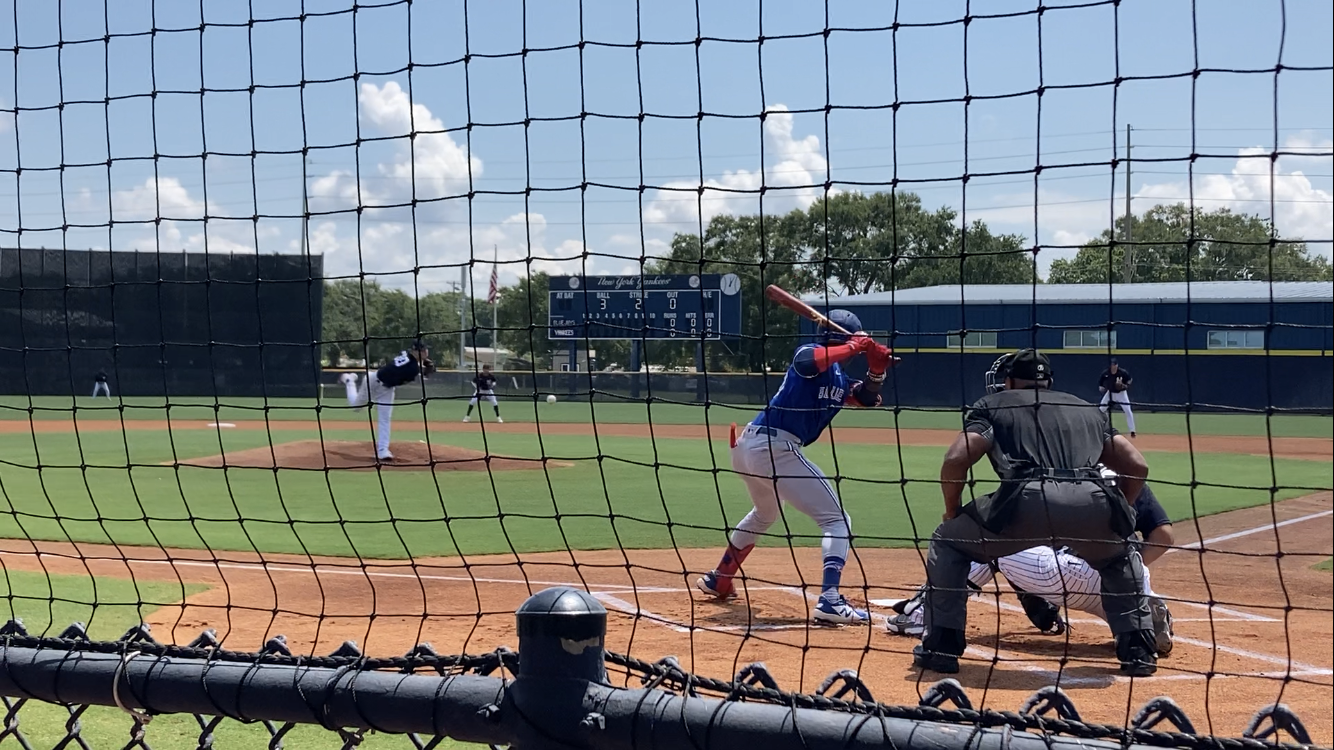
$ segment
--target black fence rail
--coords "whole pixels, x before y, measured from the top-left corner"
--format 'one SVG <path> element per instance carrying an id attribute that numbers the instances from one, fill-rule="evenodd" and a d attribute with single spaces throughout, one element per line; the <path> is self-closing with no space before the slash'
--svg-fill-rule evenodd
<path id="1" fill-rule="evenodd" d="M 197 748 L 212 748 L 215 731 L 224 720 L 261 723 L 268 732 L 270 748 L 281 748 L 284 736 L 296 725 L 314 724 L 336 734 L 343 748 L 356 748 L 369 732 L 400 735 L 417 750 L 436 747 L 443 738 L 514 747 L 626 750 L 633 748 L 731 748 L 760 745 L 772 750 L 852 750 L 884 747 L 987 750 L 1103 750 L 1148 747 L 1254 750 L 1277 747 L 1314 748 L 1301 720 L 1281 704 L 1260 710 L 1240 739 L 1198 734 L 1188 717 L 1169 698 L 1154 698 L 1125 727 L 1085 723 L 1070 698 L 1053 686 L 1038 691 L 1013 712 L 974 709 L 965 691 L 953 679 L 935 683 L 916 706 L 878 704 L 854 671 L 832 673 L 813 695 L 783 692 L 761 663 L 747 666 L 730 682 L 687 673 L 670 657 L 654 663 L 604 651 L 607 611 L 590 595 L 570 588 L 551 588 L 532 597 L 517 610 L 519 653 L 503 649 L 475 656 L 441 656 L 425 644 L 398 658 L 370 658 L 349 642 L 329 656 L 294 656 L 279 635 L 254 654 L 223 650 L 210 630 L 185 647 L 158 643 L 142 625 L 115 642 L 91 642 L 76 624 L 56 638 L 31 637 L 13 620 L 0 633 L 0 691 L 5 708 L 0 744 L 9 738 L 29 749 L 21 721 L 23 707 L 33 700 L 65 705 L 70 714 L 59 747 L 85 746 L 80 718 L 88 706 L 117 706 L 131 723 L 129 747 L 150 748 L 152 718 L 164 714 L 191 714 L 200 728 Z M 615 687 L 608 665 L 639 682 L 639 687 Z M 1284 733 L 1294 742 L 1277 742 Z"/>

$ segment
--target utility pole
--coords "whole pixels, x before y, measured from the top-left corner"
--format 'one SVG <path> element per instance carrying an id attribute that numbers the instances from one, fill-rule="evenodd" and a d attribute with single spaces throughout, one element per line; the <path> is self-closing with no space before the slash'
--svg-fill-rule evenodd
<path id="1" fill-rule="evenodd" d="M 309 255 L 309 219 L 310 215 L 308 203 L 308 178 L 307 167 L 310 163 L 309 157 L 303 157 L 302 164 L 302 232 L 301 245 L 303 257 Z"/>
<path id="2" fill-rule="evenodd" d="M 467 265 L 462 265 L 459 284 L 459 311 L 460 315 L 458 361 L 460 370 L 466 370 L 466 340 L 469 268 Z"/>
<path id="3" fill-rule="evenodd" d="M 1122 277 L 1122 283 L 1133 283 L 1135 272 L 1135 250 L 1132 244 L 1132 224 L 1133 218 L 1131 202 L 1131 126 L 1127 123 L 1126 128 L 1125 193 L 1125 213 L 1123 237 L 1124 247 L 1124 267 Z"/>

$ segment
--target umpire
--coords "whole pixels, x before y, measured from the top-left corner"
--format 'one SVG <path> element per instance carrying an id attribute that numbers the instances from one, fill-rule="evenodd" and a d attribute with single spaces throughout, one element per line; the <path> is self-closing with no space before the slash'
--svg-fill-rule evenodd
<path id="1" fill-rule="evenodd" d="M 1136 447 L 1112 428 L 1109 418 L 1096 406 L 1065 392 L 1052 390 L 1053 374 L 1049 358 L 1034 349 L 1024 349 L 998 359 L 988 374 L 988 394 L 975 403 L 966 414 L 964 429 L 947 451 L 939 474 L 946 512 L 930 543 L 927 564 L 927 604 L 923 642 L 914 649 L 914 665 L 941 673 L 956 673 L 965 647 L 967 579 L 971 561 L 984 563 L 1041 544 L 1067 547 L 1101 573 L 1102 598 L 1123 673 L 1144 677 L 1157 671 L 1152 616 L 1144 593 L 1142 560 L 1128 540 L 1135 527 L 1135 512 L 1125 497 L 1138 498 L 1147 474 L 1147 465 Z M 970 468 L 986 454 L 1002 484 L 997 490 L 961 507 L 961 499 Z M 1118 487 L 1106 482 L 1096 467 L 1101 462 L 1122 476 Z"/>

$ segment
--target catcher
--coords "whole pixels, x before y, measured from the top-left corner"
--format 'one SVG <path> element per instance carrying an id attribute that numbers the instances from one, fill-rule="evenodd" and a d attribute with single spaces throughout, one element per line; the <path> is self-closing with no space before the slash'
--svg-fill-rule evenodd
<path id="1" fill-rule="evenodd" d="M 366 405 L 368 401 L 375 404 L 378 415 L 378 430 L 376 436 L 376 453 L 378 461 L 391 462 L 395 459 L 390 449 L 391 419 L 396 387 L 413 381 L 420 375 L 424 377 L 434 373 L 436 368 L 429 356 L 429 351 L 425 342 L 418 338 L 413 342 L 410 350 L 400 352 L 391 361 L 374 372 L 369 372 L 358 388 L 358 377 L 352 373 L 344 373 L 340 378 L 345 386 L 349 405 L 355 408 Z"/>
<path id="2" fill-rule="evenodd" d="M 1029 549 L 1037 538 L 1063 543 L 1100 573 L 1101 595 L 1122 671 L 1129 676 L 1147 677 L 1156 671 L 1157 656 L 1151 611 L 1143 587 L 1143 565 L 1138 551 L 1127 538 L 1134 532 L 1135 512 L 1127 498 L 1139 498 L 1149 466 L 1136 448 L 1112 428 L 1107 416 L 1073 395 L 1055 389 L 1052 365 L 1044 353 L 1026 348 L 998 359 L 987 374 L 989 393 L 969 407 L 962 430 L 945 454 L 940 474 L 945 519 L 933 535 L 928 551 L 925 629 L 921 644 L 914 648 L 914 665 L 937 672 L 956 673 L 966 646 L 967 579 L 973 562 L 985 562 Z M 986 455 L 1001 482 L 999 489 L 964 505 L 961 500 L 970 469 Z M 1121 475 L 1116 486 L 1110 486 L 1097 467 L 1105 465 Z"/>
<path id="3" fill-rule="evenodd" d="M 995 577 L 996 572 L 1003 573 L 1033 625 L 1045 635 L 1062 635 L 1068 625 L 1062 616 L 1062 606 L 1107 620 L 1101 597 L 1101 576 L 1090 564 L 1063 547 L 1036 546 L 987 563 L 973 563 L 968 578 L 969 590 L 979 594 Z M 1173 527 L 1164 509 L 1146 484 L 1133 506 L 1136 514 L 1135 530 L 1142 536 L 1141 554 L 1144 561 L 1144 593 L 1149 597 L 1157 655 L 1162 658 L 1171 653 L 1173 645 L 1172 616 L 1164 600 L 1152 592 L 1148 566 L 1174 544 Z M 924 586 L 912 598 L 896 602 L 891 608 L 897 613 L 886 621 L 889 634 L 920 637 L 924 629 Z M 1109 485 L 1115 486 L 1117 474 L 1103 467 L 1102 474 Z"/>
<path id="4" fill-rule="evenodd" d="M 1099 407 L 1103 413 L 1108 413 L 1111 403 L 1117 403 L 1124 412 L 1130 437 L 1136 437 L 1135 422 L 1128 391 L 1133 379 L 1128 370 L 1119 367 L 1117 359 L 1110 359 L 1109 367 L 1101 376 L 1099 382 L 1099 389 L 1102 395 Z"/>

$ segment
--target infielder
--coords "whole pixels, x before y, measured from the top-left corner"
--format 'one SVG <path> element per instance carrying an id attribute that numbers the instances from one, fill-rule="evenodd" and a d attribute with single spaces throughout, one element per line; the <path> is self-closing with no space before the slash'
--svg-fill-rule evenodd
<path id="1" fill-rule="evenodd" d="M 95 398 L 100 394 L 104 394 L 110 400 L 111 394 L 108 381 L 108 377 L 104 369 L 99 369 L 95 376 L 95 382 L 92 397 Z"/>
<path id="2" fill-rule="evenodd" d="M 997 571 L 1001 572 L 1018 595 L 1030 622 L 1046 635 L 1061 635 L 1067 627 L 1061 613 L 1061 607 L 1090 614 L 1107 621 L 1101 597 L 1101 576 L 1088 562 L 1074 555 L 1065 547 L 1036 546 L 1015 554 L 1003 557 L 988 564 L 973 562 L 968 578 L 969 588 L 978 593 L 993 580 Z M 1141 553 L 1145 565 L 1143 591 L 1150 598 L 1158 657 L 1168 656 L 1173 646 L 1172 618 L 1166 603 L 1152 591 L 1148 566 L 1163 555 L 1174 542 L 1173 527 L 1165 511 L 1146 484 L 1134 506 L 1136 517 L 1135 530 L 1140 534 L 1143 542 Z M 912 598 L 893 604 L 896 615 L 887 620 L 886 627 L 889 634 L 920 637 L 924 630 L 924 586 Z M 1110 482 L 1115 482 L 1116 474 L 1104 468 L 1102 476 Z"/>
<path id="3" fill-rule="evenodd" d="M 1109 411 L 1110 403 L 1117 403 L 1124 412 L 1127 422 L 1127 427 L 1131 437 L 1136 437 L 1135 423 L 1129 396 L 1127 392 L 1133 380 L 1131 374 L 1126 370 L 1120 368 L 1116 359 L 1112 359 L 1109 364 L 1109 368 L 1101 375 L 1099 382 L 1099 389 L 1102 394 L 1100 408 L 1105 414 Z"/>
<path id="4" fill-rule="evenodd" d="M 469 402 L 467 412 L 462 421 L 467 424 L 470 420 L 473 409 L 482 398 L 488 400 L 494 409 L 497 423 L 503 423 L 494 389 L 497 380 L 493 373 L 491 364 L 483 364 L 481 373 L 472 380 L 474 387 L 474 393 Z"/>
<path id="5" fill-rule="evenodd" d="M 856 334 L 850 337 L 827 330 L 823 344 L 809 344 L 798 347 L 781 385 L 767 407 L 744 428 L 731 447 L 732 467 L 741 475 L 754 506 L 730 535 L 729 544 L 716 569 L 696 581 L 696 588 L 713 598 L 728 600 L 736 595 L 733 579 L 758 540 L 780 517 L 781 505 L 788 505 L 811 517 L 822 529 L 822 592 L 812 614 L 815 622 L 825 624 L 859 624 L 869 622 L 867 611 L 851 606 L 838 589 L 850 545 L 850 522 L 835 491 L 823 472 L 802 454 L 802 448 L 815 442 L 843 406 L 875 407 L 881 403 L 880 392 L 887 368 L 896 361 L 889 349 L 862 333 L 859 319 L 847 310 L 832 310 L 828 320 Z M 852 381 L 839 365 L 862 353 L 867 355 L 867 381 Z"/>
<path id="6" fill-rule="evenodd" d="M 378 414 L 378 429 L 376 437 L 376 453 L 378 461 L 393 462 L 394 457 L 390 450 L 391 420 L 396 387 L 413 381 L 420 375 L 427 376 L 435 371 L 435 366 L 429 358 L 427 345 L 421 340 L 415 340 L 410 350 L 401 352 L 388 363 L 372 373 L 368 372 L 358 388 L 358 377 L 352 373 L 344 373 L 340 378 L 345 387 L 349 405 L 355 408 L 371 403 L 375 404 Z"/>

